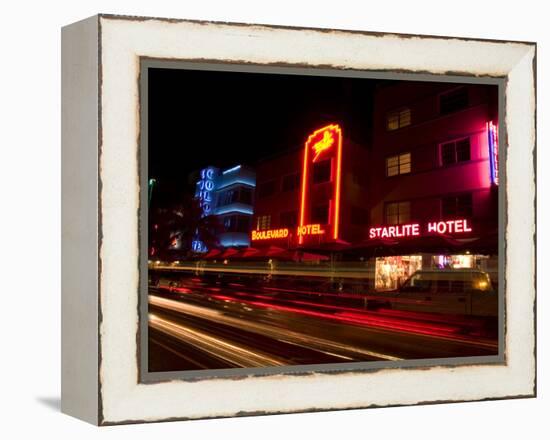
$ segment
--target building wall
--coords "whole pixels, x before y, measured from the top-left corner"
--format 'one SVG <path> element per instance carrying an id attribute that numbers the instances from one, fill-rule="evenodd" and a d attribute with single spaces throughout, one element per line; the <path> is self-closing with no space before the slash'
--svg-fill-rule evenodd
<path id="1" fill-rule="evenodd" d="M 287 227 L 293 232 L 299 221 L 301 202 L 301 190 L 304 148 L 300 147 L 261 162 L 256 167 L 257 187 L 254 210 L 253 229 L 275 229 Z M 365 238 L 368 224 L 367 193 L 368 182 L 364 167 L 368 166 L 367 150 L 344 137 L 342 151 L 340 207 L 340 239 L 351 242 Z M 313 213 L 314 207 L 329 205 L 328 224 L 322 223 L 326 233 L 321 237 L 309 237 L 306 244 L 322 243 L 332 239 L 330 224 L 334 216 L 334 188 L 336 176 L 335 158 L 333 158 L 330 182 L 309 185 L 308 192 L 305 224 L 316 223 Z M 285 190 L 284 185 L 285 176 L 298 175 L 298 184 L 291 190 Z M 270 240 L 268 244 L 295 246 L 291 239 Z M 296 212 L 296 224 L 290 224 L 283 222 L 290 212 Z M 268 195 L 264 194 L 265 185 L 274 185 L 273 192 Z M 271 216 L 268 226 L 263 222 L 263 216 Z"/>
<path id="2" fill-rule="evenodd" d="M 411 201 L 411 220 L 420 222 L 444 218 L 441 198 L 468 193 L 472 193 L 472 220 L 475 227 L 488 229 L 497 227 L 496 188 L 492 187 L 490 180 L 487 121 L 497 121 L 497 88 L 479 85 L 457 86 L 453 84 L 429 83 L 395 83 L 377 88 L 375 93 L 373 139 L 370 173 L 370 185 L 371 225 L 381 225 L 386 224 L 385 207 L 388 202 Z M 441 144 L 464 138 L 470 138 L 470 160 L 442 167 Z M 446 114 L 440 113 L 440 95 L 463 89 L 466 93 L 469 102 L 465 108 Z M 411 173 L 387 177 L 386 159 L 407 153 L 411 154 Z M 393 130 L 387 130 L 387 118 L 394 110 L 410 108 L 410 125 Z"/>
<path id="3" fill-rule="evenodd" d="M 282 154 L 262 161 L 256 166 L 257 186 L 255 197 L 254 216 L 252 225 L 254 229 L 261 229 L 258 224 L 258 217 L 271 216 L 270 224 L 270 228 L 280 228 L 284 226 L 281 220 L 281 214 L 286 212 L 295 211 L 299 218 L 300 200 L 300 188 L 303 151 L 297 148 Z M 283 191 L 283 177 L 298 174 L 298 184 L 291 190 Z M 273 184 L 274 188 L 272 194 L 265 194 L 264 190 L 268 184 Z"/>
<path id="4" fill-rule="evenodd" d="M 208 167 L 198 173 L 201 178 L 197 183 L 195 196 L 200 200 L 204 215 L 211 215 L 217 217 L 221 226 L 221 230 L 217 235 L 221 247 L 239 247 L 250 246 L 250 232 L 254 207 L 254 194 L 256 183 L 255 171 L 247 167 L 238 165 L 224 170 L 213 167 Z M 209 192 L 205 186 L 206 173 L 210 169 L 212 188 Z M 193 245 L 196 251 L 206 251 L 198 236 Z M 209 206 L 205 212 L 205 204 Z"/>
<path id="5" fill-rule="evenodd" d="M 355 243 L 366 239 L 370 215 L 369 212 L 369 203 L 370 195 L 368 175 L 368 171 L 370 168 L 370 161 L 366 147 L 356 144 L 351 141 L 346 139 L 344 143 L 344 147 L 342 159 L 342 189 L 341 193 L 340 234 L 341 239 L 350 243 Z"/>
<path id="6" fill-rule="evenodd" d="M 382 84 L 374 92 L 372 145 L 360 145 L 353 142 L 343 133 L 340 206 L 340 239 L 355 245 L 368 239 L 368 227 L 388 224 L 387 205 L 398 202 L 410 202 L 410 215 L 406 222 L 426 223 L 430 221 L 450 219 L 448 204 L 454 200 L 461 213 L 455 218 L 468 218 L 473 229 L 472 235 L 479 236 L 489 232 L 495 232 L 498 224 L 497 189 L 490 179 L 487 121 L 497 122 L 497 89 L 489 86 L 407 82 Z M 299 222 L 304 146 L 299 146 L 288 151 L 261 161 L 256 166 L 256 187 L 251 230 L 288 228 L 292 235 Z M 333 218 L 335 173 L 333 168 L 331 182 L 309 185 L 305 223 L 315 223 L 312 213 L 316 206 L 329 205 L 329 219 Z M 442 145 L 447 143 L 469 139 L 467 160 L 443 164 Z M 387 176 L 387 158 L 410 153 L 410 171 L 405 174 Z M 399 109 L 410 109 L 410 124 L 394 130 L 387 130 L 388 115 Z M 441 96 L 455 93 L 466 98 L 464 107 L 442 115 Z M 296 246 L 291 237 L 255 242 L 255 245 L 269 244 L 281 246 Z M 285 179 L 289 176 L 295 176 L 295 186 L 285 189 Z M 318 245 L 330 240 L 330 233 L 316 239 Z M 464 196 L 471 197 L 471 205 L 464 202 Z"/>
<path id="7" fill-rule="evenodd" d="M 223 231 L 217 236 L 222 247 L 242 247 L 250 245 L 250 231 L 253 213 L 253 205 L 255 186 L 255 172 L 249 168 L 238 165 L 222 171 L 217 182 L 216 195 L 216 203 L 213 214 L 218 216 L 223 227 Z"/>

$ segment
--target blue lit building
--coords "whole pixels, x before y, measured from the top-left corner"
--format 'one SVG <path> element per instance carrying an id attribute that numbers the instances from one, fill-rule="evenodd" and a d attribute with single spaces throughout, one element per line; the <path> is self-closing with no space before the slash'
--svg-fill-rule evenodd
<path id="1" fill-rule="evenodd" d="M 256 184 L 256 175 L 254 170 L 240 165 L 223 170 L 215 167 L 206 167 L 200 171 L 200 177 L 196 184 L 195 197 L 200 201 L 203 216 L 217 216 L 224 230 L 218 234 L 219 246 L 224 247 L 245 247 L 250 245 L 250 233 L 254 211 L 254 192 Z M 193 243 L 193 251 L 204 252 L 208 250 L 198 237 Z"/>

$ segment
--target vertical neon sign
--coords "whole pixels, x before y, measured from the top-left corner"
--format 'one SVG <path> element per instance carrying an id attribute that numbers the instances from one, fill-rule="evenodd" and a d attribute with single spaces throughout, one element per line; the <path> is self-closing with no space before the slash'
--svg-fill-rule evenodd
<path id="1" fill-rule="evenodd" d="M 498 157 L 499 153 L 498 148 L 499 148 L 498 141 L 498 130 L 491 120 L 487 125 L 488 142 L 489 150 L 489 157 L 490 175 L 491 183 L 494 185 L 498 185 L 499 181 L 499 166 Z"/>
<path id="2" fill-rule="evenodd" d="M 334 190 L 333 195 L 333 204 L 332 235 L 334 239 L 338 239 L 339 233 L 341 178 L 342 142 L 342 131 L 339 125 L 335 124 L 331 124 L 313 132 L 308 138 L 305 144 L 303 161 L 301 197 L 300 216 L 300 228 L 306 224 L 306 208 L 308 200 L 309 174 L 310 163 L 315 163 L 321 157 L 328 155 L 336 158 Z M 299 235 L 299 244 L 303 243 L 304 235 Z"/>
<path id="3" fill-rule="evenodd" d="M 201 217 L 206 217 L 212 213 L 213 205 L 213 192 L 216 186 L 216 178 L 218 174 L 218 170 L 212 167 L 201 169 L 200 174 L 200 179 L 197 183 L 195 198 L 198 199 L 201 209 Z M 205 244 L 201 241 L 198 230 L 196 230 L 191 244 L 193 252 L 205 252 L 208 250 Z"/>
<path id="4" fill-rule="evenodd" d="M 202 217 L 210 215 L 212 208 L 212 204 L 213 200 L 212 193 L 215 187 L 216 169 L 208 167 L 200 171 L 201 180 L 198 181 L 195 196 L 199 201 L 202 209 Z"/>

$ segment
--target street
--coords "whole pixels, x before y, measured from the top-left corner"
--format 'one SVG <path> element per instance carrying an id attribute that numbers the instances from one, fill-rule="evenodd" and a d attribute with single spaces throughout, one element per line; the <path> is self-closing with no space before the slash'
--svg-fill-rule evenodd
<path id="1" fill-rule="evenodd" d="M 149 372 L 252 367 L 338 363 L 342 362 L 440 358 L 491 355 L 498 354 L 497 340 L 480 331 L 487 323 L 481 318 L 455 316 L 381 308 L 376 310 L 368 310 L 360 303 L 335 294 L 238 282 L 217 283 L 188 275 L 178 281 L 177 286 L 149 287 Z"/>

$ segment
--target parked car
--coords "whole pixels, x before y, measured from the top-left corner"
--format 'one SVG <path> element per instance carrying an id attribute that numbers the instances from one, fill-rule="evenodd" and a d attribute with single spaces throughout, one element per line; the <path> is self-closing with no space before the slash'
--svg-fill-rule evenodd
<path id="1" fill-rule="evenodd" d="M 465 315 L 480 316 L 489 316 L 496 317 L 498 313 L 498 296 L 488 273 L 477 269 L 434 269 L 432 270 L 419 270 L 413 273 L 397 290 L 380 294 L 384 299 L 377 299 L 378 307 L 387 307 L 398 310 L 402 310 Z"/>

